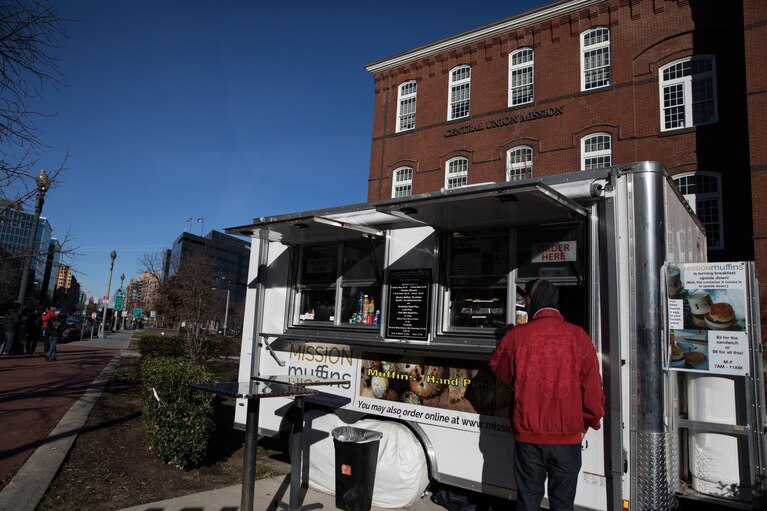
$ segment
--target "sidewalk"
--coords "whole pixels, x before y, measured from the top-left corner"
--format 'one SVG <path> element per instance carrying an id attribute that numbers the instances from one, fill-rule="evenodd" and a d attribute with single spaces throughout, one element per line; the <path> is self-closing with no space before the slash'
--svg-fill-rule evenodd
<path id="1" fill-rule="evenodd" d="M 36 355 L 20 355 L 0 358 L 0 421 L 6 433 L 0 436 L 0 478 L 16 472 L 0 494 L 0 511 L 34 511 L 50 485 L 118 364 L 121 352 L 128 346 L 132 331 L 120 331 L 102 339 L 91 339 L 59 345 L 58 361 L 45 361 L 39 345 Z M 127 508 L 122 511 L 236 511 L 240 509 L 241 485 L 224 488 Z M 290 475 L 256 481 L 255 509 L 259 511 L 287 509 Z M 335 496 L 304 488 L 302 502 L 304 509 L 335 509 Z M 410 511 L 443 511 L 441 507 L 432 503 L 426 495 L 410 507 Z M 373 511 L 383 511 L 383 508 L 372 507 Z"/>
<path id="2" fill-rule="evenodd" d="M 241 485 L 236 485 L 225 488 L 128 508 L 120 511 L 238 511 L 240 507 Z M 273 511 L 279 509 L 287 509 L 290 475 L 258 480 L 255 484 L 255 494 L 254 511 Z M 329 510 L 337 509 L 335 505 L 335 496 L 319 492 L 312 489 L 304 490 L 301 509 L 306 510 L 324 509 Z M 430 501 L 429 496 L 424 496 L 407 509 L 411 511 L 444 511 L 444 508 Z M 371 511 L 386 511 L 385 509 L 373 506 Z"/>
<path id="3" fill-rule="evenodd" d="M 97 339 L 59 344 L 57 361 L 46 361 L 42 354 L 42 341 L 35 355 L 0 356 L 0 421 L 4 433 L 0 437 L 0 478 L 5 482 L 10 475 L 16 473 L 0 493 L 0 510 L 33 511 L 47 490 L 118 363 L 121 351 L 128 346 L 131 330 L 108 335 L 107 339 Z"/>

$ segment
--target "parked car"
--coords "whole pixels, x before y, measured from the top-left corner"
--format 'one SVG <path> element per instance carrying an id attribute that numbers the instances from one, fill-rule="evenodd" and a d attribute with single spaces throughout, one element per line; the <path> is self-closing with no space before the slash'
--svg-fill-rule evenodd
<path id="1" fill-rule="evenodd" d="M 90 337 L 92 328 L 92 323 L 89 319 L 78 316 L 67 316 L 65 319 L 67 326 L 62 336 L 62 342 L 78 341 L 82 338 L 86 338 Z"/>

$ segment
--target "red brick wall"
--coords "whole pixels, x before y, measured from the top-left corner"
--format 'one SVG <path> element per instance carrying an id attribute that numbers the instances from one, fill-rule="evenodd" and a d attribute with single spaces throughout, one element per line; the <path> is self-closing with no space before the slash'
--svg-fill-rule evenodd
<path id="1" fill-rule="evenodd" d="M 535 176 L 578 170 L 581 166 L 580 138 L 594 132 L 608 132 L 613 136 L 612 162 L 616 164 L 647 160 L 661 161 L 672 174 L 696 170 L 721 172 L 723 183 L 725 250 L 710 252 L 710 260 L 740 260 L 753 258 L 752 228 L 750 220 L 737 212 L 738 206 L 750 202 L 748 149 L 743 48 L 743 14 L 740 4 L 659 0 L 625 1 L 607 0 L 582 10 L 564 15 L 375 73 L 375 106 L 368 197 L 371 201 L 391 196 L 391 174 L 403 164 L 414 167 L 413 194 L 439 190 L 444 184 L 445 162 L 458 154 L 469 158 L 469 183 L 505 180 L 505 150 L 521 144 L 533 146 Z M 664 65 L 691 55 L 716 55 L 719 123 L 668 133 L 660 133 L 658 69 Z M 580 33 L 597 26 L 610 26 L 612 86 L 590 92 L 580 93 Z M 535 104 L 507 108 L 508 53 L 525 46 L 535 49 Z M 449 71 L 460 64 L 471 64 L 471 118 L 446 122 Z M 398 84 L 415 79 L 418 83 L 416 130 L 395 134 Z M 489 129 L 488 120 L 561 107 L 563 114 Z M 470 125 L 485 127 L 479 131 L 447 137 L 445 131 Z"/>
<path id="2" fill-rule="evenodd" d="M 767 3 L 762 0 L 744 0 L 744 34 L 746 61 L 746 75 L 748 110 L 750 160 L 754 246 L 757 273 L 760 277 L 759 294 L 763 341 L 767 341 L 767 138 L 764 128 L 767 122 L 767 70 L 764 65 L 767 60 Z"/>

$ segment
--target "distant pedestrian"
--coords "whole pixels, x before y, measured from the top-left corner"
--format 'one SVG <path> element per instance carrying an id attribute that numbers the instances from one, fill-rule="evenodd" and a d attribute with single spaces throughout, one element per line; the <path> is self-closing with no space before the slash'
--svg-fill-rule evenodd
<path id="1" fill-rule="evenodd" d="M 26 354 L 34 354 L 36 350 L 37 345 L 42 329 L 42 319 L 40 311 L 36 306 L 27 316 L 27 319 L 25 327 L 26 343 Z"/>
<path id="2" fill-rule="evenodd" d="M 67 326 L 66 322 L 57 312 L 54 317 L 49 320 L 47 329 L 49 337 L 49 347 L 45 357 L 48 360 L 55 361 L 57 358 L 57 344 Z"/>
<path id="3" fill-rule="evenodd" d="M 50 320 L 54 318 L 56 313 L 55 309 L 52 307 L 48 307 L 46 311 L 42 314 L 41 319 L 42 332 L 44 344 L 44 348 L 43 352 L 46 356 L 49 351 L 50 347 L 50 333 L 48 328 Z"/>
<path id="4" fill-rule="evenodd" d="M 4 324 L 5 334 L 5 341 L 2 350 L 2 354 L 13 354 L 16 340 L 21 320 L 20 313 L 20 307 L 18 303 L 12 303 L 6 312 Z"/>

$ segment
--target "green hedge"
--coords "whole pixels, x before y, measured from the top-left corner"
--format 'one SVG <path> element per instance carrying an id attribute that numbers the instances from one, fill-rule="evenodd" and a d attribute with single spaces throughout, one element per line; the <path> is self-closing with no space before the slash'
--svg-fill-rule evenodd
<path id="1" fill-rule="evenodd" d="M 142 360 L 142 411 L 148 445 L 161 461 L 186 469 L 197 466 L 206 455 L 209 437 L 214 428 L 213 415 L 213 394 L 193 390 L 190 385 L 211 381 L 212 375 L 200 365 L 180 357 L 150 357 Z"/>
<path id="2" fill-rule="evenodd" d="M 142 338 L 138 342 L 138 349 L 142 357 L 178 357 L 183 356 L 183 340 L 177 337 L 155 336 L 147 336 Z"/>
<path id="3" fill-rule="evenodd" d="M 184 340 L 182 337 L 160 336 L 147 336 L 138 340 L 138 350 L 143 357 L 179 357 L 184 356 Z M 239 356 L 240 352 L 240 338 L 230 338 L 215 336 L 210 336 L 204 340 L 203 351 L 206 358 L 231 357 Z"/>

